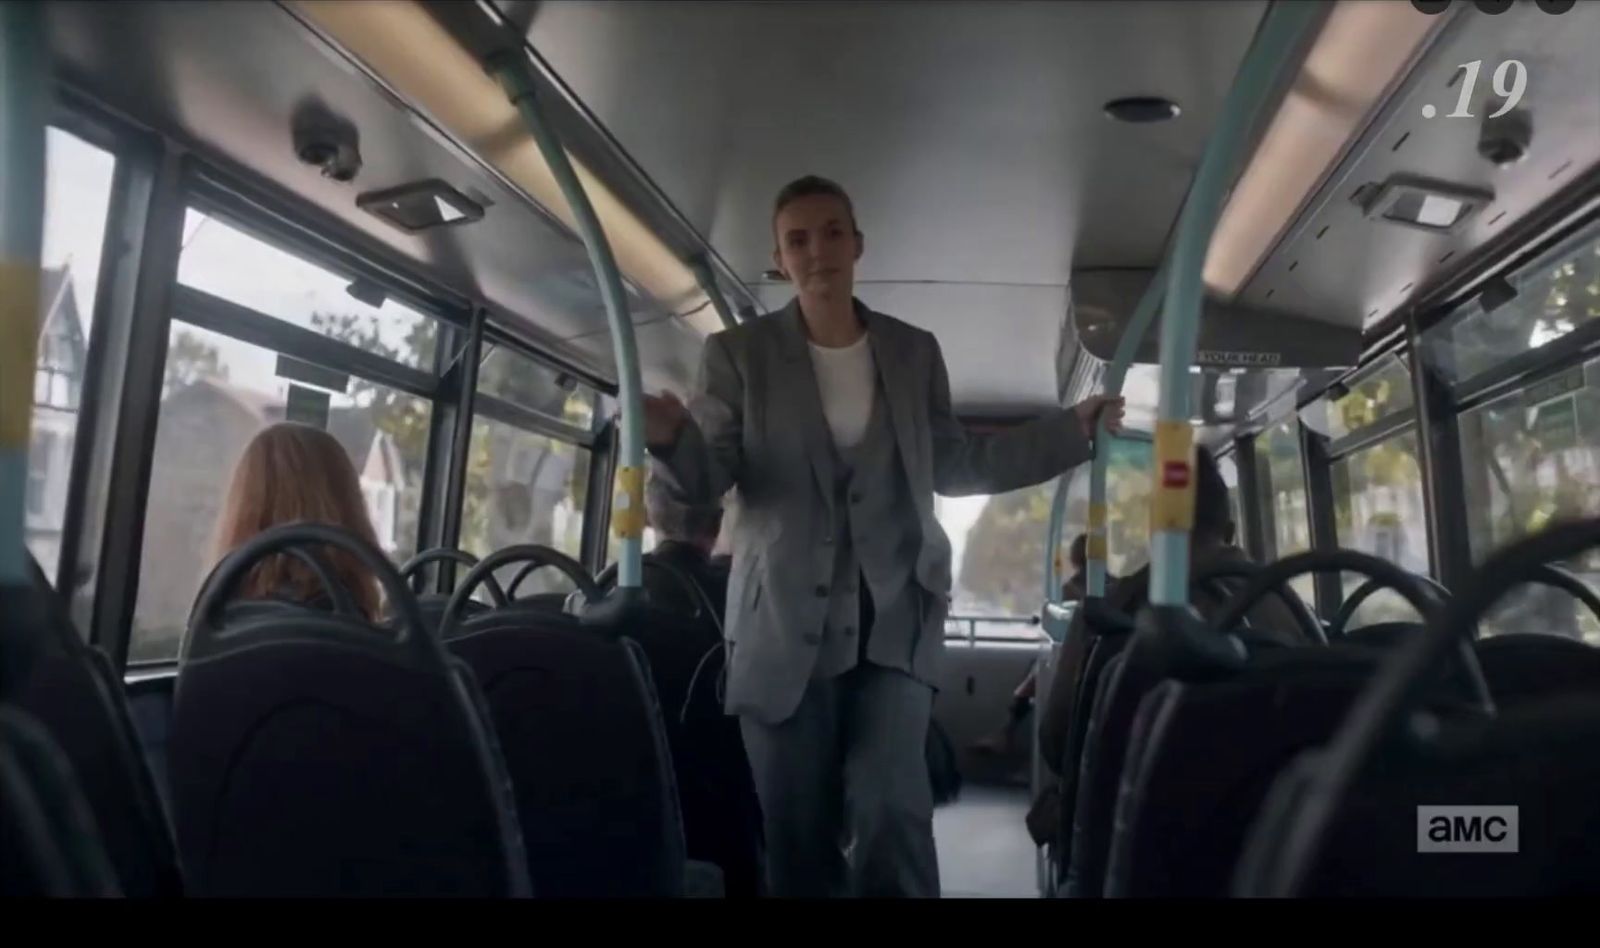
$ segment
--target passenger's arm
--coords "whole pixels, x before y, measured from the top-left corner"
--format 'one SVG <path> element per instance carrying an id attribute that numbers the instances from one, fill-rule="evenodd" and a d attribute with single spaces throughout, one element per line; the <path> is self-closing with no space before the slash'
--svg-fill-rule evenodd
<path id="1" fill-rule="evenodd" d="M 688 412 L 670 445 L 649 445 L 653 474 L 666 488 L 667 493 L 676 503 L 699 506 L 717 504 L 730 487 L 738 482 L 743 472 L 742 439 L 743 380 L 721 335 L 710 336 L 703 349 L 696 394 L 691 400 Z"/>
<path id="2" fill-rule="evenodd" d="M 947 370 L 937 339 L 932 339 L 933 353 L 930 416 L 935 492 L 948 496 L 1002 493 L 1042 483 L 1093 457 L 1093 443 L 1074 409 L 1057 409 L 1026 423 L 995 433 L 980 434 L 968 431 L 957 419 L 952 408 Z"/>

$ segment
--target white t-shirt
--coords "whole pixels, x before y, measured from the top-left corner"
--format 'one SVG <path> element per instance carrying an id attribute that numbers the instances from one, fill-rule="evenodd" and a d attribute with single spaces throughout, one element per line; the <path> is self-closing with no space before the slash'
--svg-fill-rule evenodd
<path id="1" fill-rule="evenodd" d="M 875 393 L 874 363 L 868 336 L 864 333 L 855 343 L 843 348 L 830 348 L 808 343 L 824 414 L 836 447 L 842 450 L 853 447 L 861 441 L 869 422 Z"/>

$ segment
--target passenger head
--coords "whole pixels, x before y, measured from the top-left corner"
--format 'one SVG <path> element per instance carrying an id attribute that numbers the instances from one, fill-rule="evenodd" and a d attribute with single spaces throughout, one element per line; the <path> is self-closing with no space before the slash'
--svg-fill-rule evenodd
<path id="1" fill-rule="evenodd" d="M 1072 543 L 1069 554 L 1071 563 L 1074 573 L 1083 573 L 1086 569 L 1086 534 L 1078 534 Z"/>
<path id="2" fill-rule="evenodd" d="M 670 498 L 661 482 L 652 477 L 646 487 L 645 499 L 647 516 L 651 525 L 662 539 L 688 543 L 700 549 L 709 556 L 716 547 L 722 526 L 723 512 L 720 505 L 686 506 Z"/>
<path id="3" fill-rule="evenodd" d="M 801 295 L 819 297 L 850 296 L 853 292 L 855 264 L 864 249 L 863 238 L 856 221 L 851 200 L 840 185 L 818 176 L 806 176 L 790 183 L 780 191 L 774 204 L 773 225 L 775 240 L 774 263 Z"/>
<path id="4" fill-rule="evenodd" d="M 1235 539 L 1235 525 L 1228 488 L 1215 458 L 1206 446 L 1196 446 L 1195 475 L 1196 490 L 1193 528 L 1191 532 L 1191 544 L 1198 549 L 1233 544 Z"/>
<path id="5" fill-rule="evenodd" d="M 219 559 L 268 528 L 297 521 L 321 523 L 341 528 L 378 547 L 355 469 L 342 445 L 327 432 L 302 424 L 286 422 L 266 427 L 250 441 L 236 466 L 217 526 L 214 556 Z M 321 583 L 301 560 L 279 554 L 258 562 L 238 590 L 246 598 L 283 597 L 310 602 L 323 592 Z M 357 559 L 340 549 L 322 548 L 317 551 L 366 617 L 373 620 L 379 615 L 379 591 L 376 579 Z"/>

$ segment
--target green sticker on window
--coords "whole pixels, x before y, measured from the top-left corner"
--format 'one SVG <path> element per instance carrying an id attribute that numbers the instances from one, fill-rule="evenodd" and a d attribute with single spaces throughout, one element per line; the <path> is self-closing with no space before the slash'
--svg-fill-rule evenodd
<path id="1" fill-rule="evenodd" d="M 1545 452 L 1561 451 L 1575 447 L 1578 441 L 1576 402 L 1574 396 L 1568 395 L 1557 400 L 1545 403 L 1537 409 L 1534 427 L 1534 435 Z"/>

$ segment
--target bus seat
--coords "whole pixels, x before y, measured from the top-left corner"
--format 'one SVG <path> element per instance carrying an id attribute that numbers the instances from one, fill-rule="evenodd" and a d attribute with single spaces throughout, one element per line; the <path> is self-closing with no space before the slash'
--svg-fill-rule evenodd
<path id="1" fill-rule="evenodd" d="M 194 621 L 175 687 L 169 744 L 170 782 L 179 842 L 192 893 L 203 896 L 512 897 L 529 895 L 525 859 L 506 775 L 476 684 L 464 665 L 448 657 L 435 641 L 399 641 L 392 631 L 315 608 L 276 604 L 269 610 L 230 610 L 222 624 L 228 635 L 197 635 Z"/>
<path id="2" fill-rule="evenodd" d="M 131 897 L 179 897 L 184 891 L 173 832 L 130 715 L 124 690 L 106 655 L 82 641 L 65 608 L 36 563 L 31 563 L 32 583 L 29 599 L 6 609 L 14 624 L 13 635 L 29 637 L 26 655 L 7 700 L 40 724 L 65 756 L 95 822 L 123 893 Z"/>
<path id="3" fill-rule="evenodd" d="M 1100 683 L 1106 679 L 1106 667 L 1122 652 L 1133 632 L 1133 620 L 1097 599 L 1086 600 L 1081 614 L 1084 618 L 1082 631 L 1091 637 L 1074 695 L 1074 708 L 1061 759 L 1063 770 L 1058 779 L 1060 799 L 1058 832 L 1050 853 L 1058 874 L 1063 879 L 1070 860 L 1073 843 L 1072 820 L 1078 789 L 1079 769 L 1088 722 Z"/>
<path id="4" fill-rule="evenodd" d="M 646 656 L 634 640 L 580 625 L 579 619 L 518 601 L 456 623 L 444 633 L 447 646 L 471 667 L 480 681 L 504 750 L 516 797 L 534 887 L 541 897 L 674 897 L 684 894 L 685 843 L 671 755 Z"/>
<path id="5" fill-rule="evenodd" d="M 1440 733 L 1425 750 L 1385 754 L 1379 766 L 1369 767 L 1345 796 L 1301 895 L 1305 897 L 1500 898 L 1594 895 L 1600 891 L 1600 759 L 1600 698 L 1593 694 L 1569 693 L 1505 709 L 1495 718 L 1443 719 Z M 1517 843 L 1516 852 L 1418 852 L 1418 807 L 1451 804 L 1516 806 Z"/>
<path id="6" fill-rule="evenodd" d="M 721 636 L 707 622 L 650 609 L 626 633 L 645 653 L 658 694 L 677 782 L 688 857 L 716 864 L 722 871 L 728 897 L 752 897 L 761 893 L 763 836 L 760 805 L 737 717 L 726 714 L 718 692 L 726 657 Z"/>
<path id="7" fill-rule="evenodd" d="M 116 897 L 122 894 L 110 856 L 103 848 L 92 811 L 74 775 L 70 759 L 39 722 L 15 706 L 0 706 L 0 892 L 9 898 L 51 898 Z"/>
<path id="8" fill-rule="evenodd" d="M 1324 743 L 1342 721 L 1356 695 L 1369 683 L 1383 651 L 1344 643 L 1323 647 L 1264 651 L 1252 656 L 1250 666 L 1227 680 L 1193 684 L 1170 679 L 1158 683 L 1141 702 L 1129 740 L 1118 789 L 1104 888 L 1106 897 L 1223 897 L 1248 830 L 1279 771 L 1301 750 Z M 1439 707 L 1450 699 L 1441 693 Z"/>
<path id="9" fill-rule="evenodd" d="M 1064 884 L 1067 897 L 1098 898 L 1102 895 L 1123 768 L 1134 733 L 1134 724 L 1142 701 L 1160 681 L 1181 674 L 1185 679 L 1202 681 L 1230 677 L 1249 665 L 1249 658 L 1228 648 L 1214 648 L 1210 630 L 1201 628 L 1193 639 L 1174 639 L 1163 630 L 1152 628 L 1137 631 L 1122 652 L 1107 664 L 1086 727 L 1082 755 L 1079 765 L 1077 798 L 1071 817 L 1072 844 Z M 1236 635 L 1266 657 L 1302 649 L 1280 645 L 1273 637 L 1242 630 Z"/>
<path id="10" fill-rule="evenodd" d="M 1517 703 L 1563 692 L 1581 691 L 1600 692 L 1600 649 L 1581 641 L 1564 636 L 1538 633 L 1507 633 L 1479 640 L 1473 644 L 1496 702 Z"/>

